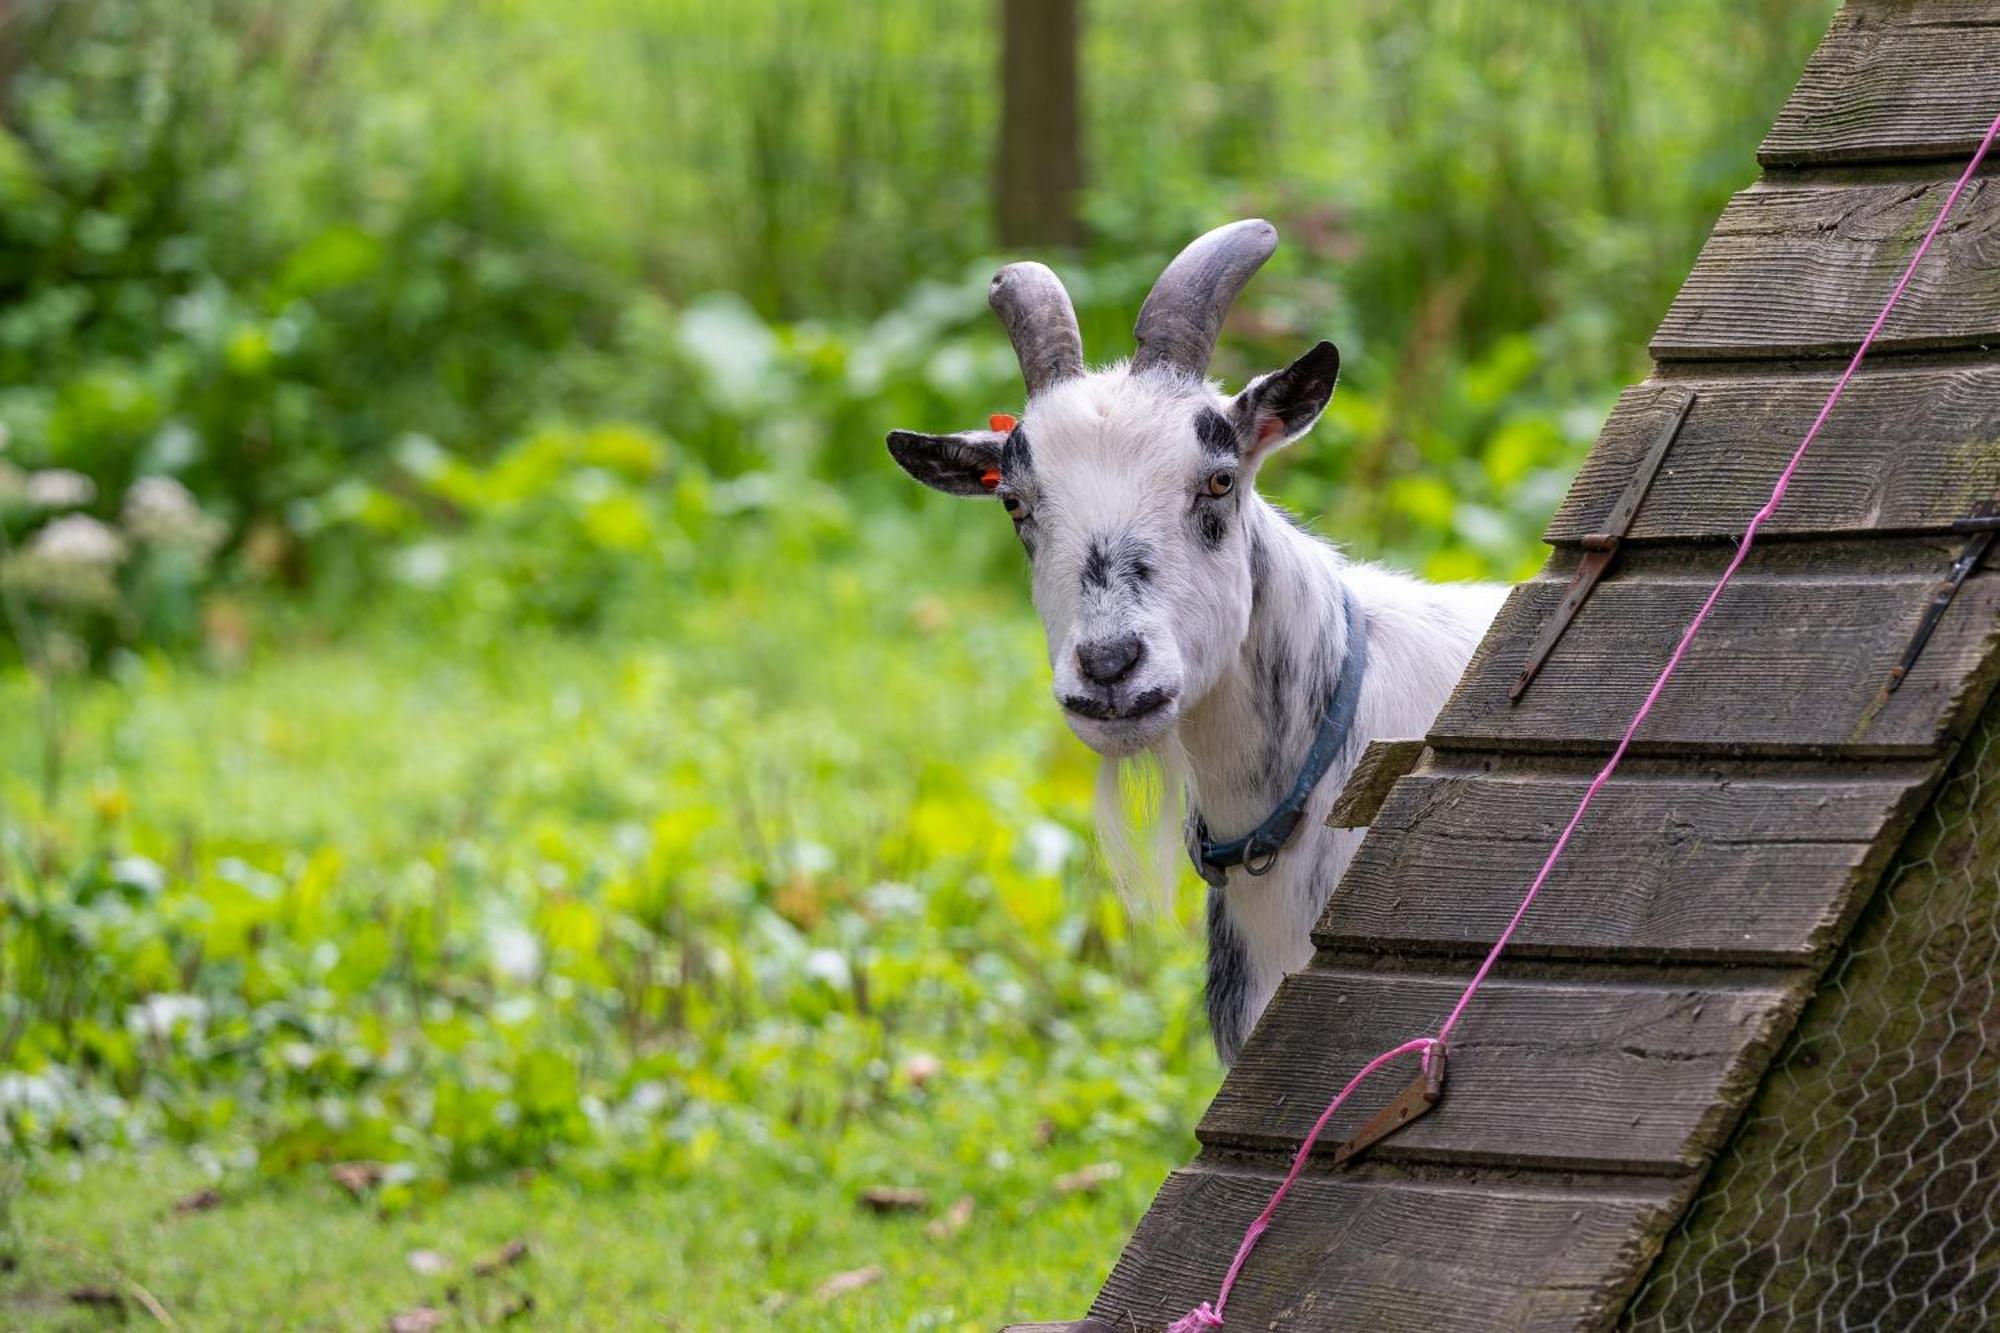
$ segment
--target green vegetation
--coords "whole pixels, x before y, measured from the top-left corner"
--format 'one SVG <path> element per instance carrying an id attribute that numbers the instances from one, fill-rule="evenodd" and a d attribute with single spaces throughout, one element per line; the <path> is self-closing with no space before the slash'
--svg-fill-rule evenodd
<path id="1" fill-rule="evenodd" d="M 968 1328 L 1080 1310 L 1218 1077 L 1201 1022 L 1194 894 L 1163 916 L 1129 917 L 1089 852 L 1090 759 L 1060 726 L 1004 521 L 909 486 L 881 454 L 886 428 L 971 425 L 1019 400 L 1010 354 L 984 310 L 994 37 L 987 3 L 758 3 L 28 0 L 0 18 L 0 1140 L 0 1327 L 94 1329 L 110 1318 L 70 1294 L 107 1290 L 144 1322 L 141 1287 L 187 1328 L 368 1328 L 430 1301 L 459 1327 Z M 1225 343 L 1217 370 L 1233 380 L 1334 336 L 1347 376 L 1326 423 L 1273 466 L 1266 486 L 1352 549 L 1447 577 L 1519 575 L 1536 565 L 1538 529 L 1763 128 L 1831 6 L 1821 0 L 1634 6 L 1101 0 L 1084 30 L 1090 245 L 1065 260 L 1094 355 L 1123 353 L 1135 304 L 1171 247 L 1222 217 L 1264 212 L 1287 239 Z M 876 1186 L 925 1190 L 923 1207 L 879 1216 L 857 1201 Z M 531 1257 L 489 1278 L 473 1261 L 518 1237 Z M 828 1277 L 877 1266 L 880 1280 L 821 1298 Z M 211 1185 L 220 1206 L 183 1215 L 172 1202 Z M 933 1237 L 962 1196 L 971 1221 Z"/>
<path id="2" fill-rule="evenodd" d="M 185 1165 L 100 1168 L 20 1205 L 25 1227 L 38 1237 L 23 1254 L 36 1282 L 0 1286 L 0 1307 L 9 1330 L 97 1330 L 118 1322 L 62 1298 L 78 1289 L 118 1292 L 135 1328 L 152 1324 L 127 1282 L 139 1284 L 185 1328 L 381 1329 L 392 1313 L 430 1308 L 451 1313 L 447 1328 L 523 1327 L 593 1333 L 609 1329 L 917 1329 L 991 1332 L 1001 1317 L 1085 1308 L 1101 1277 L 1096 1267 L 1148 1201 L 1167 1160 L 1130 1152 L 1126 1174 L 1090 1194 L 1053 1195 L 1039 1175 L 1033 1189 L 981 1179 L 968 1226 L 940 1240 L 922 1216 L 865 1216 L 841 1183 L 724 1157 L 699 1189 L 647 1182 L 611 1192 L 546 1178 L 465 1185 L 422 1208 L 381 1217 L 324 1180 L 304 1180 L 231 1195 L 211 1211 L 180 1214 L 175 1203 L 200 1196 L 206 1177 Z M 477 1272 L 521 1240 L 527 1257 L 490 1278 Z M 820 1290 L 843 1274 L 860 1284 L 844 1295 Z M 444 1259 L 442 1272 L 426 1272 L 425 1250 Z"/>

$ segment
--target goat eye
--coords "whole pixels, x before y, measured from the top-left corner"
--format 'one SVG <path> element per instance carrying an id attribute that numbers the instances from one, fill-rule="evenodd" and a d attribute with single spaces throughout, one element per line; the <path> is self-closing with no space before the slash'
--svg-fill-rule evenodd
<path id="1" fill-rule="evenodd" d="M 1205 494 L 1212 497 L 1222 497 L 1228 495 L 1233 489 L 1236 480 L 1234 472 L 1226 469 L 1214 472 L 1207 478 L 1204 488 Z"/>
<path id="2" fill-rule="evenodd" d="M 1000 497 L 1004 508 L 1011 519 L 1017 523 L 1026 519 L 1030 509 L 1018 494 L 1008 493 Z"/>

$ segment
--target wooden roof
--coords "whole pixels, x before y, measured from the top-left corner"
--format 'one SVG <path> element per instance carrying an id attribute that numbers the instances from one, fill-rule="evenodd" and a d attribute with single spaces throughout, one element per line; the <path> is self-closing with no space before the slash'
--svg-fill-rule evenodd
<path id="1" fill-rule="evenodd" d="M 1968 190 L 1752 555 L 1454 1038 L 1447 1095 L 1436 1111 L 1340 1168 L 1322 1156 L 1277 1214 L 1229 1299 L 1228 1326 L 1247 1329 L 1584 1329 L 1615 1324 L 1725 1143 L 2000 676 L 2000 571 L 1971 577 L 1898 692 L 1882 688 L 1963 539 L 1949 525 L 2000 492 L 2000 175 L 1989 166 Z M 1157 1329 L 1215 1293 L 1236 1246 L 1316 1114 L 1360 1063 L 1398 1041 L 1436 1030 L 1722 567 L 2000 104 L 2000 0 L 1853 0 L 1835 21 L 1760 151 L 1764 177 L 1729 203 L 1652 343 L 1653 375 L 1624 393 L 1546 535 L 1555 550 L 1542 574 L 1515 589 L 1440 717 L 1415 770 L 1395 781 L 1316 933 L 1317 958 L 1284 983 L 1199 1126 L 1200 1157 L 1167 1179 L 1090 1312 L 1112 1330 Z M 1619 557 L 1517 707 L 1506 691 L 1566 589 L 1582 552 L 1684 389 L 1698 395 Z M 1396 1073 L 1360 1093 L 1323 1143 L 1326 1149 L 1400 1090 Z"/>

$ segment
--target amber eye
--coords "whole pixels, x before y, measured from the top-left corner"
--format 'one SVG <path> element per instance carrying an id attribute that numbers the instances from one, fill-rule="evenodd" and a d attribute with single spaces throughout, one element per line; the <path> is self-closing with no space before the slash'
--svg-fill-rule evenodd
<path id="1" fill-rule="evenodd" d="M 1028 506 L 1019 495 L 1009 492 L 1000 497 L 1005 510 L 1012 520 L 1018 523 L 1026 519 L 1029 513 Z"/>
<path id="2" fill-rule="evenodd" d="M 1209 476 L 1204 487 L 1205 494 L 1212 497 L 1222 497 L 1228 495 L 1233 489 L 1236 479 L 1234 472 L 1226 469 L 1216 471 Z"/>

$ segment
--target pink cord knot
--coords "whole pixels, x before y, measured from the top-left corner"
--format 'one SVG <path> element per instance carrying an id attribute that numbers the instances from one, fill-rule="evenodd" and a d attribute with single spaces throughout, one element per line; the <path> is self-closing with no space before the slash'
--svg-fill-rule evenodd
<path id="1" fill-rule="evenodd" d="M 1204 1330 L 1224 1327 L 1224 1322 L 1221 1316 L 1214 1308 L 1210 1302 L 1204 1301 L 1197 1307 L 1168 1327 L 1166 1333 L 1200 1333 Z"/>

